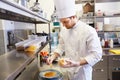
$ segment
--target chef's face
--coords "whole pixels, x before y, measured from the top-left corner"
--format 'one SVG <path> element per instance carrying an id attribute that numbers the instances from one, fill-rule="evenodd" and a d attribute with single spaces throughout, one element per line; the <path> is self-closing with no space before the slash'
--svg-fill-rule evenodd
<path id="1" fill-rule="evenodd" d="M 71 17 L 65 18 L 61 18 L 60 20 L 63 25 L 64 26 L 68 29 L 72 28 L 75 24 L 74 17 L 73 16 Z"/>

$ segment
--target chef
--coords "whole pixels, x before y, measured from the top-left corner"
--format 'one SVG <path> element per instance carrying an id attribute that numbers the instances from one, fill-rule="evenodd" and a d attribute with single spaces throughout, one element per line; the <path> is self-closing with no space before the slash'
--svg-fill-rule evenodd
<path id="1" fill-rule="evenodd" d="M 60 33 L 59 43 L 57 47 L 52 54 L 47 60 L 47 63 L 50 64 L 54 61 L 53 60 L 57 58 L 57 57 L 61 57 L 64 52 L 65 52 L 64 61 L 65 59 L 66 63 L 62 65 L 61 66 L 61 67 L 66 69 L 68 73 L 69 77 L 69 80 L 92 80 L 92 69 L 93 65 L 95 65 L 101 59 L 102 55 L 102 49 L 100 43 L 100 41 L 97 34 L 95 29 L 92 27 L 83 22 L 78 20 L 76 16 L 75 5 L 75 1 L 73 0 L 54 0 L 54 3 L 56 7 L 56 12 L 60 20 L 64 27 L 62 29 Z"/>

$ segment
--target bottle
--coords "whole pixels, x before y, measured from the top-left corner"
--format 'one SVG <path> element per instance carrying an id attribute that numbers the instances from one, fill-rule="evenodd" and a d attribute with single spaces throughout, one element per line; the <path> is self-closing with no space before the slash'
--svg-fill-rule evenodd
<path id="1" fill-rule="evenodd" d="M 105 42 L 103 38 L 101 42 L 102 48 L 104 48 L 105 44 Z"/>
<path id="2" fill-rule="evenodd" d="M 105 43 L 104 47 L 107 48 L 109 47 L 109 43 L 108 39 L 105 39 Z"/>
<path id="3" fill-rule="evenodd" d="M 113 48 L 113 39 L 110 39 L 110 43 L 109 44 L 110 48 Z"/>

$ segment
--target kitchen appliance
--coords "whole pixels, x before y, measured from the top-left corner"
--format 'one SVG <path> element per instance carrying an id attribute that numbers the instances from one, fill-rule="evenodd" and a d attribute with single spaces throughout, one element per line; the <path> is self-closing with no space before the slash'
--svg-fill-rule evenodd
<path id="1" fill-rule="evenodd" d="M 120 80 L 120 56 L 118 55 L 112 55 L 110 56 L 109 57 L 109 75 L 108 80 Z"/>
<path id="2" fill-rule="evenodd" d="M 103 56 L 103 58 L 99 61 L 101 62 L 99 62 L 95 65 L 93 67 L 93 75 L 92 80 L 108 80 L 108 67 L 107 69 L 108 61 L 108 57 L 107 56 Z"/>
<path id="3" fill-rule="evenodd" d="M 107 56 L 108 55 L 104 56 L 103 57 L 100 62 L 99 62 L 95 65 L 93 67 L 93 76 L 92 80 L 120 80 L 120 55 L 111 55 Z"/>

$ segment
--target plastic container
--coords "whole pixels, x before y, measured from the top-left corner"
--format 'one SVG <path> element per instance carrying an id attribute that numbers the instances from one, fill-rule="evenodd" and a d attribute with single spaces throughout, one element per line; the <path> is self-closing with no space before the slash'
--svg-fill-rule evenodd
<path id="1" fill-rule="evenodd" d="M 98 31 L 102 31 L 103 29 L 103 22 L 97 22 L 96 25 Z"/>
<path id="2" fill-rule="evenodd" d="M 28 40 L 26 40 L 19 42 L 15 44 L 17 50 L 20 51 L 24 51 L 24 44 L 25 44 L 31 41 L 29 38 Z"/>
<path id="3" fill-rule="evenodd" d="M 113 39 L 110 39 L 109 45 L 111 49 L 112 47 L 113 49 Z"/>

